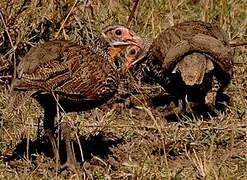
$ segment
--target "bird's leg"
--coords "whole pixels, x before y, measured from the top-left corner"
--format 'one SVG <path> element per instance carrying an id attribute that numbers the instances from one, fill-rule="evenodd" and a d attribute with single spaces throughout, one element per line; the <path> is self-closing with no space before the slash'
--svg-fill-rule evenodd
<path id="1" fill-rule="evenodd" d="M 55 123 L 54 125 L 55 117 L 57 112 L 56 107 L 56 102 L 53 96 L 54 95 L 43 93 L 37 92 L 37 93 L 32 95 L 44 108 L 44 126 L 45 136 L 47 136 L 51 144 L 53 153 L 56 159 L 57 164 L 60 160 L 59 152 L 57 146 L 56 140 L 54 135 L 55 133 Z"/>
<path id="2" fill-rule="evenodd" d="M 215 108 L 216 103 L 216 99 L 217 93 L 220 89 L 219 83 L 215 76 L 213 76 L 212 79 L 211 86 L 210 90 L 206 93 L 205 100 L 206 104 L 213 110 L 217 110 Z"/>
<path id="3" fill-rule="evenodd" d="M 74 143 L 71 140 L 72 129 L 69 123 L 67 122 L 63 122 L 61 127 L 62 129 L 62 134 L 64 138 L 66 147 L 66 153 L 67 159 L 65 163 L 61 167 L 61 169 L 67 168 L 75 172 L 76 172 L 76 161 L 75 154 L 74 152 L 72 143 Z"/>
<path id="4" fill-rule="evenodd" d="M 55 128 L 54 121 L 56 113 L 56 105 L 54 109 L 53 106 L 48 108 L 45 108 L 44 117 L 44 124 L 45 136 L 47 136 L 51 144 L 53 153 L 57 163 L 60 161 L 59 151 L 57 145 L 56 140 L 54 135 L 55 133 Z"/>

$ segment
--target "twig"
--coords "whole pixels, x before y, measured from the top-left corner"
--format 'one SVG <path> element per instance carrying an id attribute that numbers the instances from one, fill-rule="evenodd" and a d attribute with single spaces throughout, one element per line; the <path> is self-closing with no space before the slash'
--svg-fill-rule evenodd
<path id="1" fill-rule="evenodd" d="M 55 36 L 55 40 L 56 39 L 61 31 L 64 27 L 64 26 L 68 19 L 75 7 L 78 1 L 79 0 L 75 0 L 75 1 L 69 12 L 66 17 L 63 21 L 62 24 L 59 29 Z"/>
<path id="2" fill-rule="evenodd" d="M 231 42 L 230 45 L 232 47 L 245 46 L 247 46 L 247 42 L 243 42 L 237 43 L 239 42 L 235 43 Z"/>
<path id="3" fill-rule="evenodd" d="M 8 28 L 5 21 L 3 16 L 1 12 L 0 13 L 1 19 L 3 23 L 5 30 L 7 34 L 12 48 L 15 53 L 16 47 L 16 45 L 14 48 L 14 45 L 10 35 L 8 31 Z M 13 76 L 15 79 L 16 75 L 16 57 L 14 52 L 13 54 L 14 64 L 13 62 L 14 66 L 14 72 Z"/>
<path id="4" fill-rule="evenodd" d="M 10 66 L 7 65 L 7 66 L 0 67 L 0 73 L 6 71 L 10 69 Z"/>
<path id="5" fill-rule="evenodd" d="M 139 1 L 140 0 L 135 0 L 135 2 L 130 14 L 128 20 L 127 25 L 130 26 L 130 24 L 133 18 L 137 8 Z"/>
<path id="6" fill-rule="evenodd" d="M 8 27 L 7 27 L 6 23 L 2 14 L 2 12 L 0 12 L 1 19 L 4 26 L 5 30 L 7 34 L 11 45 L 14 50 L 14 47 L 13 42 L 10 35 L 8 31 Z"/>
<path id="7" fill-rule="evenodd" d="M 0 76 L 0 79 L 4 79 L 11 78 L 13 77 L 11 75 L 7 75 L 5 76 Z"/>

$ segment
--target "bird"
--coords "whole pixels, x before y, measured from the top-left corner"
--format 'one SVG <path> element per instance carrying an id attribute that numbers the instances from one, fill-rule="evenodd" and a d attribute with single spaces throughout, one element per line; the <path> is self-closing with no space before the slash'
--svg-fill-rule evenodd
<path id="1" fill-rule="evenodd" d="M 142 64 L 144 67 L 144 72 L 155 82 L 159 84 L 172 96 L 177 100 L 182 99 L 185 106 L 190 100 L 196 104 L 214 104 L 214 102 L 208 102 L 206 98 L 210 99 L 210 91 L 215 88 L 217 93 L 221 94 L 229 83 L 232 76 L 233 58 L 233 54 L 230 47 L 229 41 L 225 32 L 216 24 L 208 23 L 200 21 L 186 21 L 170 27 L 163 31 L 154 39 L 148 41 L 150 45 L 147 47 L 142 48 L 143 45 L 128 47 L 129 50 L 125 57 L 128 69 L 136 64 Z M 130 53 L 136 51 L 134 56 Z M 145 41 L 141 44 L 147 44 Z"/>
<path id="2" fill-rule="evenodd" d="M 11 102 L 20 101 L 17 95 L 25 94 L 32 97 L 38 101 L 44 109 L 44 125 L 45 135 L 49 138 L 56 161 L 60 160 L 55 138 L 55 129 L 54 120 L 57 113 L 57 106 L 65 112 L 82 111 L 95 108 L 107 102 L 117 91 L 119 81 L 118 68 L 115 64 L 115 57 L 127 46 L 135 43 L 136 36 L 134 32 L 123 26 L 118 25 L 116 26 L 110 26 L 102 29 L 101 33 L 92 45 L 88 45 L 82 46 L 72 42 L 60 40 L 50 41 L 38 44 L 30 49 L 30 50 L 22 59 L 17 67 L 17 77 L 11 82 L 11 90 L 13 94 Z M 62 130 L 66 145 L 67 160 L 65 164 L 61 165 L 61 169 L 67 168 L 73 171 L 76 171 L 76 161 L 74 153 L 72 150 L 70 134 L 71 132 L 70 128 L 62 127 Z"/>

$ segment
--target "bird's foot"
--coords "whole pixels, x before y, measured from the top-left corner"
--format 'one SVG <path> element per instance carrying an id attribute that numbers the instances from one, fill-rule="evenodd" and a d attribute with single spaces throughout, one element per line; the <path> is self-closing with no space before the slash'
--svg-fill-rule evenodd
<path id="1" fill-rule="evenodd" d="M 78 173 L 77 170 L 78 168 L 77 167 L 79 166 L 75 165 L 77 164 L 69 161 L 66 161 L 62 166 L 61 164 L 60 170 L 62 171 L 66 169 L 74 173 Z"/>

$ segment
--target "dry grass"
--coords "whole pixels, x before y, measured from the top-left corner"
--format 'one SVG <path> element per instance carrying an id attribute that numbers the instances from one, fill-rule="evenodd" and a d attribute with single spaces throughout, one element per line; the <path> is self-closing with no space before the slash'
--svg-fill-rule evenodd
<path id="1" fill-rule="evenodd" d="M 70 120 L 76 129 L 75 142 L 80 139 L 84 158 L 86 162 L 81 167 L 78 175 L 67 172 L 57 172 L 53 161 L 46 156 L 50 153 L 35 145 L 39 122 L 42 118 L 42 111 L 38 104 L 32 100 L 28 100 L 19 111 L 14 112 L 15 116 L 11 119 L 6 119 L 2 116 L 9 99 L 7 78 L 14 73 L 14 68 L 9 69 L 12 73 L 1 74 L 0 81 L 2 85 L 0 93 L 0 140 L 1 144 L 0 175 L 0 179 L 49 179 L 53 178 L 62 179 L 68 178 L 75 179 L 200 179 L 247 179 L 247 156 L 246 143 L 247 137 L 246 130 L 247 108 L 247 67 L 246 46 L 235 48 L 234 78 L 226 92 L 231 98 L 227 112 L 220 113 L 217 117 L 197 120 L 188 117 L 186 121 L 169 122 L 165 119 L 162 111 L 142 105 L 139 109 L 120 107 L 112 110 L 108 105 L 90 111 L 77 114 L 63 114 L 63 120 Z M 134 3 L 129 0 L 108 0 L 76 1 L 55 1 L 49 0 L 29 1 L 21 8 L 24 1 L 6 1 L 0 0 L 1 16 L 0 25 L 1 39 L 4 38 L 3 31 L 7 29 L 11 40 L 8 47 L 0 43 L 1 50 L 0 58 L 0 69 L 15 67 L 28 48 L 41 40 L 68 39 L 83 44 L 90 43 L 96 32 L 105 26 L 112 24 L 121 24 L 126 25 Z M 228 32 L 231 42 L 237 42 L 246 41 L 247 18 L 246 13 L 246 1 L 242 0 L 235 1 L 225 0 L 216 1 L 208 0 L 201 1 L 197 0 L 177 0 L 173 1 L 149 0 L 140 0 L 138 6 L 130 24 L 131 28 L 145 37 L 154 37 L 161 31 L 172 24 L 188 20 L 200 20 L 213 21 L 218 20 L 223 28 Z M 4 159 L 14 151 L 20 153 L 15 159 L 6 163 Z M 82 151 L 77 146 L 78 154 Z M 53 24 L 48 27 L 47 22 Z"/>

